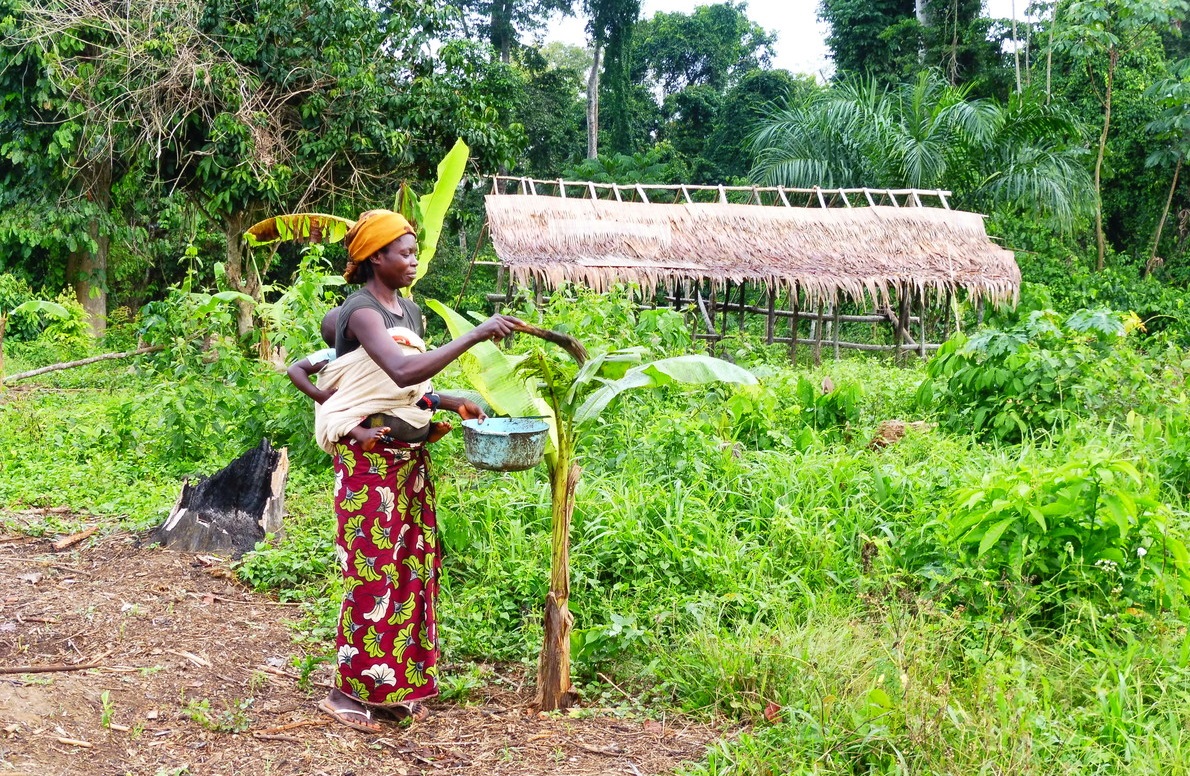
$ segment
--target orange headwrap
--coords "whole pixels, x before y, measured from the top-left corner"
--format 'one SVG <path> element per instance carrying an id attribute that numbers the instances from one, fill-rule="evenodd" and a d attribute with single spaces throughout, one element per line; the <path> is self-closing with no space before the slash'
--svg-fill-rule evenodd
<path id="1" fill-rule="evenodd" d="M 345 241 L 349 259 L 343 276 L 350 283 L 359 265 L 390 243 L 406 234 L 415 234 L 415 230 L 403 216 L 390 210 L 379 209 L 365 212 L 346 234 Z"/>

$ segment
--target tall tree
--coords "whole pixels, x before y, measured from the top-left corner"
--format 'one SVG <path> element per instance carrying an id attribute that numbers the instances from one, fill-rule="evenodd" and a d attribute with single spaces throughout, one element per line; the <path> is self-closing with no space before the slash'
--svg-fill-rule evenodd
<path id="1" fill-rule="evenodd" d="M 670 95 L 690 86 L 707 86 L 720 92 L 735 84 L 743 74 L 768 65 L 771 58 L 776 37 L 748 18 L 745 2 L 698 6 L 692 13 L 657 13 L 650 19 L 639 22 L 635 31 L 634 55 L 635 67 L 644 71 L 650 84 Z"/>
<path id="2" fill-rule="evenodd" d="M 1175 64 L 1171 69 L 1171 76 L 1158 82 L 1147 91 L 1147 96 L 1156 101 L 1160 108 L 1160 116 L 1147 127 L 1154 135 L 1157 142 L 1145 161 L 1148 166 L 1168 165 L 1172 163 L 1174 167 L 1170 187 L 1152 241 L 1152 246 L 1144 271 L 1147 277 L 1161 262 L 1158 256 L 1159 246 L 1177 187 L 1181 170 L 1190 151 L 1190 58 Z"/>
<path id="3" fill-rule="evenodd" d="M 613 117 L 612 133 L 613 139 L 612 145 L 617 151 L 626 148 L 630 134 L 628 112 L 631 88 L 631 49 L 632 31 L 640 13 L 640 0 L 582 0 L 588 19 L 587 31 L 592 41 L 594 59 L 587 83 L 588 158 L 597 158 L 599 148 L 601 79 L 609 97 L 609 107 Z"/>
<path id="4" fill-rule="evenodd" d="M 903 53 L 899 40 L 888 32 L 904 21 L 915 19 L 915 0 L 820 0 L 819 16 L 830 25 L 826 41 L 838 74 L 852 76 L 862 75 L 877 78 L 884 82 L 896 81 L 901 71 L 900 63 Z"/>
<path id="5" fill-rule="evenodd" d="M 1116 74 L 1121 57 L 1151 42 L 1176 19 L 1182 19 L 1188 6 L 1185 0 L 1075 0 L 1064 13 L 1065 23 L 1057 32 L 1059 47 L 1083 65 L 1102 105 L 1102 120 L 1094 166 L 1093 181 L 1095 196 L 1095 231 L 1097 250 L 1096 270 L 1103 271 L 1106 259 L 1106 239 L 1104 230 L 1102 172 L 1111 124 Z"/>
<path id="6" fill-rule="evenodd" d="M 583 144 L 583 106 L 581 100 L 583 73 L 589 65 L 580 59 L 577 63 L 583 71 L 571 66 L 553 68 L 534 48 L 525 48 L 522 52 L 521 90 L 513 116 L 525 129 L 527 145 L 522 156 L 522 169 L 532 176 L 556 178 L 564 167 L 582 158 Z"/>
<path id="7" fill-rule="evenodd" d="M 446 17 L 427 2 L 402 0 L 402 7 L 381 13 L 353 0 L 333 0 L 308 7 L 283 0 L 183 0 L 167 4 L 133 0 L 118 7 L 88 0 L 51 0 L 36 8 L 37 27 L 26 42 L 55 53 L 49 75 L 71 100 L 84 107 L 90 124 L 134 138 L 136 151 L 152 160 L 161 182 L 186 194 L 226 235 L 225 279 L 229 287 L 257 298 L 264 268 L 247 261 L 240 235 L 266 209 L 295 209 L 348 204 L 384 187 L 395 169 L 416 174 L 420 161 L 441 155 L 432 145 L 445 135 L 465 137 L 481 157 L 511 160 L 519 148 L 516 128 L 501 129 L 498 98 L 484 95 L 489 64 L 479 48 L 451 39 Z M 61 47 L 80 30 L 100 30 L 114 42 L 97 57 L 88 57 Z M 253 326 L 249 306 L 241 309 L 239 328 L 244 334 Z"/>
<path id="8" fill-rule="evenodd" d="M 952 85 L 987 79 L 1000 63 L 1000 43 L 991 33 L 992 21 L 981 16 L 983 1 L 977 0 L 821 0 L 819 16 L 831 26 L 827 41 L 838 73 L 845 77 L 868 76 L 888 86 L 912 77 L 921 67 L 938 68 Z"/>
<path id="9" fill-rule="evenodd" d="M 5 127 L 4 142 L 0 144 L 0 181 L 4 182 L 0 205 L 0 242 L 16 243 L 27 260 L 37 249 L 53 254 L 62 267 L 44 267 L 45 279 L 68 284 L 86 311 L 94 335 L 102 334 L 106 322 L 108 257 L 112 224 L 109 215 L 116 144 L 112 129 L 90 121 L 82 105 L 49 76 L 58 57 L 63 55 L 92 60 L 107 43 L 101 30 L 80 30 L 58 50 L 48 51 L 24 44 L 37 17 L 14 0 L 0 0 L 0 126 Z"/>
<path id="10" fill-rule="evenodd" d="M 746 178 L 756 160 L 749 138 L 768 115 L 786 105 L 800 101 L 820 88 L 810 76 L 794 76 L 784 70 L 753 70 L 742 77 L 739 82 L 724 93 L 711 134 L 705 138 L 700 158 L 709 169 L 693 171 L 695 182 L 714 182 L 735 181 Z"/>
<path id="11" fill-rule="evenodd" d="M 551 15 L 557 13 L 568 15 L 573 12 L 573 0 L 451 0 L 450 4 L 458 8 L 475 28 L 477 33 L 487 38 L 503 63 L 507 64 L 511 62 L 513 50 L 519 45 L 523 35 L 543 29 Z"/>

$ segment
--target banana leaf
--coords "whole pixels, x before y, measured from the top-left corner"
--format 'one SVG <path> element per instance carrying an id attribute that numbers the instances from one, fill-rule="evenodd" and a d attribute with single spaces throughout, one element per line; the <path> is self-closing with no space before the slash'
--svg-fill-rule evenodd
<path id="1" fill-rule="evenodd" d="M 518 372 L 517 368 L 526 356 L 509 356 L 491 342 L 482 342 L 469 349 L 459 360 L 460 366 L 468 380 L 496 413 L 513 417 L 544 416 L 550 426 L 550 450 L 556 450 L 557 444 L 556 424 L 550 407 Z M 453 338 L 458 338 L 475 327 L 466 318 L 448 306 L 436 300 L 428 299 L 424 303 L 444 320 Z"/>
<path id="2" fill-rule="evenodd" d="M 246 231 L 245 237 L 250 247 L 261 247 L 284 241 L 295 241 L 333 243 L 342 240 L 350 227 L 356 223 L 352 220 L 328 214 L 314 213 L 298 213 L 271 217 L 255 224 Z"/>
<path id="3" fill-rule="evenodd" d="M 433 191 L 419 199 L 417 209 L 420 219 L 417 224 L 419 256 L 414 285 L 425 275 L 435 254 L 445 219 L 465 170 L 469 157 L 469 147 L 459 138 L 449 153 L 442 159 L 437 168 L 438 177 Z"/>
<path id="4" fill-rule="evenodd" d="M 689 355 L 660 360 L 629 369 L 620 379 L 606 382 L 590 394 L 575 412 L 573 420 L 576 426 L 593 420 L 619 395 L 628 390 L 643 388 L 654 388 L 673 383 L 695 385 L 721 382 L 748 385 L 756 385 L 758 381 L 750 372 L 733 364 L 713 357 L 698 355 Z"/>

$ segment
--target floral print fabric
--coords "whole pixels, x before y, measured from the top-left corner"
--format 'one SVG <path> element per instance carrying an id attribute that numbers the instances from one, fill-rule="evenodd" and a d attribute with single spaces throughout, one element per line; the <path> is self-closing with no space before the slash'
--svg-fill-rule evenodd
<path id="1" fill-rule="evenodd" d="M 365 452 L 354 439 L 336 444 L 335 466 L 336 554 L 347 587 L 339 618 L 335 686 L 346 694 L 370 705 L 389 705 L 437 696 L 438 635 L 435 616 L 440 558 L 435 515 L 434 489 L 430 479 L 430 457 L 424 446 L 396 443 Z"/>

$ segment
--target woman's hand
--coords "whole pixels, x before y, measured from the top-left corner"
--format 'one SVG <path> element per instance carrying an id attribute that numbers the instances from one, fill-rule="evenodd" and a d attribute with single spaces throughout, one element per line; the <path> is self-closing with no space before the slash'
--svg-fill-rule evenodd
<path id="1" fill-rule="evenodd" d="M 513 333 L 518 325 L 523 325 L 521 321 L 515 317 L 497 314 L 475 327 L 472 331 L 478 337 L 479 341 L 496 341 L 508 336 Z"/>
<path id="2" fill-rule="evenodd" d="M 477 419 L 481 422 L 486 421 L 487 416 L 483 409 L 470 400 L 462 399 L 454 410 L 465 420 Z"/>

